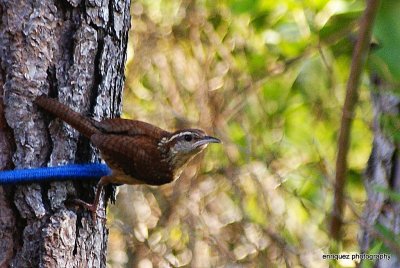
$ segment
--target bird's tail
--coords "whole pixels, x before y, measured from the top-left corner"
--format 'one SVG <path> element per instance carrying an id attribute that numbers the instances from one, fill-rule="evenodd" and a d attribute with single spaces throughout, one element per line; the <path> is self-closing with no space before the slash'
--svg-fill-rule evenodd
<path id="1" fill-rule="evenodd" d="M 54 115 L 67 123 L 77 130 L 82 134 L 90 139 L 92 135 L 100 131 L 95 127 L 90 119 L 74 111 L 70 108 L 54 99 L 44 96 L 40 96 L 35 99 L 34 103 L 44 110 Z"/>

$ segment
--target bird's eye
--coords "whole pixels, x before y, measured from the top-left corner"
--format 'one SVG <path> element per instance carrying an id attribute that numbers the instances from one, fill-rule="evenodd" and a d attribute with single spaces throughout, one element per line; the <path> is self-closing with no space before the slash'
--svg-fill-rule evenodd
<path id="1" fill-rule="evenodd" d="M 187 134 L 185 135 L 184 136 L 185 141 L 189 141 L 188 142 L 192 141 L 192 135 Z"/>

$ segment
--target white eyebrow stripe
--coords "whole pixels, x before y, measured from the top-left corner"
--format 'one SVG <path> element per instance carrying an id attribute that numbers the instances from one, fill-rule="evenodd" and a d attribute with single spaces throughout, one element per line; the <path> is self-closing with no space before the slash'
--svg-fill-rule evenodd
<path id="1" fill-rule="evenodd" d="M 194 134 L 197 135 L 196 133 L 187 131 L 188 132 L 183 132 L 176 134 L 172 136 L 171 137 L 167 142 L 169 142 L 176 138 L 177 138 L 184 135 L 190 135 Z"/>

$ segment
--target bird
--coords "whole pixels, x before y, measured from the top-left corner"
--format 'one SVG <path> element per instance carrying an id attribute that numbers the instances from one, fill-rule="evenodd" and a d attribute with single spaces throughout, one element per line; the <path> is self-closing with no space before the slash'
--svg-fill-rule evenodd
<path id="1" fill-rule="evenodd" d="M 126 184 L 133 185 L 144 184 L 156 186 L 170 183 L 178 179 L 188 162 L 201 152 L 211 143 L 221 143 L 220 139 L 206 134 L 203 130 L 191 128 L 177 130 L 173 132 L 167 131 L 156 126 L 142 121 L 119 118 L 108 118 L 99 121 L 76 112 L 66 105 L 53 98 L 42 95 L 35 98 L 34 103 L 43 110 L 64 121 L 90 140 L 93 145 L 99 149 L 101 157 L 111 169 L 110 175 L 102 176 L 98 183 L 93 203 L 88 203 L 80 199 L 74 199 L 73 202 L 91 211 L 94 222 L 97 216 L 98 206 L 103 188 L 109 184 Z"/>

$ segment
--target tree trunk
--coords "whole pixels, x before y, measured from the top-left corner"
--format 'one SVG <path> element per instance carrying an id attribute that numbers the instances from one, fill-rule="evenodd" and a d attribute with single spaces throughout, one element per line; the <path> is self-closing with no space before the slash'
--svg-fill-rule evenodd
<path id="1" fill-rule="evenodd" d="M 388 248 L 391 253 L 391 259 L 377 260 L 374 267 L 400 267 L 400 253 L 398 241 L 392 240 L 400 231 L 400 206 L 399 202 L 391 198 L 391 193 L 395 194 L 400 192 L 400 161 L 398 153 L 399 144 L 398 142 L 398 129 L 392 127 L 398 126 L 400 101 L 399 97 L 390 90 L 388 84 L 385 84 L 380 78 L 376 77 L 374 79 L 375 88 L 371 95 L 374 112 L 374 138 L 373 147 L 364 177 L 364 182 L 368 196 L 367 202 L 361 222 L 362 233 L 360 239 L 360 248 L 362 253 L 369 253 L 369 250 L 377 246 L 382 242 L 384 247 Z M 385 252 L 382 247 L 377 251 L 380 253 Z"/>
<path id="2" fill-rule="evenodd" d="M 129 0 L 90 0 L 86 1 L 72 0 L 14 1 L 0 0 L 0 13 L 2 24 L 0 30 L 1 57 L 0 90 L 3 97 L 0 101 L 0 168 L 4 170 L 14 167 L 18 169 L 45 166 L 52 166 L 75 162 L 82 163 L 99 161 L 98 153 L 90 147 L 88 140 L 81 137 L 73 129 L 57 120 L 43 120 L 51 117 L 44 116 L 32 102 L 35 97 L 43 94 L 58 98 L 62 102 L 81 112 L 97 118 L 114 117 L 120 115 L 121 97 L 124 80 L 124 67 L 126 56 L 127 37 L 130 23 Z M 73 183 L 69 181 L 55 181 L 48 183 L 36 183 L 13 186 L 0 186 L 0 267 L 105 267 L 106 259 L 107 231 L 104 221 L 99 220 L 94 225 L 89 213 L 66 206 L 63 201 L 72 196 L 86 196 L 85 200 L 93 199 L 95 183 Z"/>

